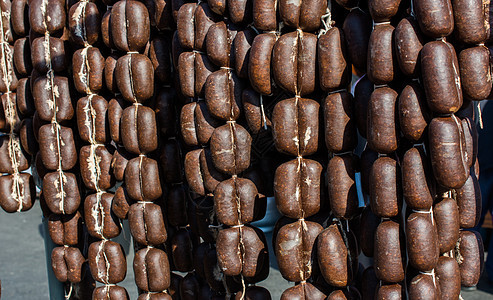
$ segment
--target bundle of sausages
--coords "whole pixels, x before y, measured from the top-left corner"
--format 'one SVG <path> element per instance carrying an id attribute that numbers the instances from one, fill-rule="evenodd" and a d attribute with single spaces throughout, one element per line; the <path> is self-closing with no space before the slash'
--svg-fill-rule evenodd
<path id="1" fill-rule="evenodd" d="M 364 271 L 366 292 L 374 290 L 376 298 L 404 295 L 404 287 L 410 299 L 430 298 L 457 299 L 460 294 L 460 285 L 471 286 L 477 284 L 481 273 L 483 252 L 481 238 L 477 232 L 463 230 L 475 227 L 480 216 L 481 197 L 477 180 L 477 136 L 473 119 L 471 101 L 487 98 L 491 90 L 488 49 L 484 45 L 488 36 L 487 20 L 488 10 L 484 10 L 481 2 L 464 3 L 444 1 L 415 1 L 398 23 L 392 21 L 399 15 L 399 3 L 369 2 L 369 11 L 374 23 L 368 46 L 367 75 L 374 88 L 364 82 L 360 82 L 361 94 L 371 94 L 368 104 L 367 135 L 369 149 L 366 156 L 369 174 L 370 210 L 363 215 L 361 228 L 369 235 L 374 234 L 373 251 L 368 246 L 365 254 L 374 256 L 374 266 Z M 403 197 L 407 208 L 401 214 Z M 458 61 L 456 51 L 460 52 Z"/>
<path id="2" fill-rule="evenodd" d="M 55 248 L 50 259 L 56 278 L 65 284 L 68 299 L 130 299 L 126 289 L 118 285 L 128 273 L 124 247 L 112 240 L 121 234 L 123 220 L 128 220 L 135 251 L 133 270 L 141 299 L 272 299 L 268 289 L 255 285 L 269 277 L 268 242 L 263 232 L 251 224 L 265 217 L 268 197 L 273 196 L 282 216 L 274 228 L 272 244 L 281 275 L 295 285 L 283 292 L 281 299 L 366 299 L 407 298 L 459 299 L 461 286 L 477 285 L 482 271 L 483 251 L 480 234 L 474 231 L 481 214 L 474 102 L 491 97 L 489 5 L 477 0 L 356 1 L 352 0 L 230 0 L 226 1 L 138 0 L 69 1 L 53 0 L 1 0 L 0 5 L 0 87 L 2 109 L 0 113 L 0 205 L 7 213 L 31 209 L 39 186 L 41 202 Z M 352 73 L 361 76 L 351 92 Z"/>

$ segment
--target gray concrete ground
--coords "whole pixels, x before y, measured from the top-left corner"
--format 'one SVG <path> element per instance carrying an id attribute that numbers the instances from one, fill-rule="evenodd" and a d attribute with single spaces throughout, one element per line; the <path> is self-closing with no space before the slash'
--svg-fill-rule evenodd
<path id="1" fill-rule="evenodd" d="M 35 300 L 40 299 L 49 299 L 48 284 L 43 235 L 44 235 L 39 204 L 38 202 L 29 212 L 11 214 L 7 214 L 0 209 L 0 277 L 2 288 L 2 300 L 19 299 Z M 271 252 L 271 268 L 269 278 L 259 285 L 266 287 L 270 290 L 274 299 L 279 299 L 282 292 L 291 285 L 282 278 L 276 267 L 275 260 Z M 493 285 L 489 284 L 484 275 L 476 291 L 462 293 L 463 298 L 467 300 L 474 300 L 493 299 Z M 127 277 L 121 285 L 128 289 L 131 299 L 137 299 L 137 292 L 133 279 L 132 261 L 133 253 L 131 246 L 127 257 L 128 267 Z"/>

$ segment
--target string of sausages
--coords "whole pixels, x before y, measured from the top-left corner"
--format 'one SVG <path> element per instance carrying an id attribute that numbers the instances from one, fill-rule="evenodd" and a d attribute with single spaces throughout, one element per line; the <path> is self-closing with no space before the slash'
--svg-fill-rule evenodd
<path id="1" fill-rule="evenodd" d="M 381 220 L 375 229 L 373 254 L 375 275 L 379 282 L 375 294 L 377 298 L 383 298 L 393 294 L 402 294 L 406 265 L 405 243 L 403 239 L 401 179 L 399 165 L 399 158 L 396 152 L 399 146 L 396 112 L 398 93 L 390 85 L 395 78 L 392 38 L 394 28 L 389 21 L 397 13 L 398 3 L 390 3 L 385 7 L 369 1 L 369 11 L 373 21 L 373 27 L 368 44 L 368 57 L 366 71 L 366 76 L 375 85 L 368 102 L 367 117 L 367 147 L 378 154 L 371 167 L 369 182 L 370 206 L 373 214 Z"/>
<path id="2" fill-rule="evenodd" d="M 478 119 L 480 125 L 482 128 L 481 111 L 478 111 L 479 115 L 471 113 L 473 105 L 471 102 L 490 98 L 492 89 L 491 71 L 488 67 L 489 58 L 489 50 L 485 47 L 485 43 L 491 42 L 490 24 L 486 20 L 485 10 L 489 13 L 491 8 L 478 1 L 463 3 L 459 1 L 451 1 L 452 5 L 457 41 L 465 45 L 459 53 L 458 58 L 461 88 L 466 108 L 456 113 L 461 120 L 462 130 L 462 136 L 465 140 L 465 145 L 462 149 L 465 162 L 465 174 L 469 168 L 469 174 L 463 186 L 455 190 L 455 199 L 458 207 L 460 232 L 457 240 L 457 228 L 455 223 L 451 228 L 448 219 L 443 219 L 438 225 L 438 231 L 440 239 L 440 251 L 442 255 L 439 259 L 437 266 L 438 278 L 450 278 L 452 272 L 446 270 L 446 266 L 453 265 L 454 275 L 458 275 L 456 264 L 444 255 L 448 250 L 452 251 L 450 256 L 459 264 L 461 286 L 474 286 L 479 282 L 484 256 L 481 236 L 478 232 L 470 229 L 477 227 L 481 216 L 481 194 L 479 185 L 478 142 L 478 138 L 474 120 Z M 452 236 L 457 242 L 455 248 L 442 248 L 442 240 L 447 241 Z M 460 283 L 455 278 L 455 287 Z M 455 211 L 448 216 L 456 216 Z M 463 14 L 466 10 L 470 14 Z M 446 209 L 443 213 L 447 213 Z"/>
<path id="3" fill-rule="evenodd" d="M 157 94 L 154 105 L 158 125 L 160 140 L 160 161 L 162 168 L 162 177 L 165 184 L 165 202 L 168 239 L 167 246 L 171 272 L 170 285 L 167 293 L 174 299 L 179 298 L 181 293 L 187 293 L 185 288 L 180 288 L 184 279 L 178 272 L 188 273 L 188 276 L 193 276 L 194 266 L 193 256 L 199 238 L 191 229 L 189 214 L 190 199 L 184 176 L 183 168 L 182 145 L 179 134 L 178 116 L 179 106 L 175 89 L 176 82 L 173 82 L 173 75 L 176 75 L 176 71 L 172 66 L 172 31 L 167 31 L 173 29 L 169 23 L 175 23 L 170 13 L 166 15 L 163 7 L 156 3 L 154 17 L 151 13 L 152 9 L 149 9 L 152 27 L 157 29 L 158 33 L 151 40 L 149 54 L 155 70 L 155 79 L 158 83 Z"/>
<path id="4" fill-rule="evenodd" d="M 464 46 L 470 43 L 483 43 L 487 34 L 481 4 L 477 2 L 464 5 L 456 1 L 444 1 L 440 13 L 446 16 L 441 22 L 433 25 L 429 24 L 430 15 L 427 8 L 417 3 L 414 7 L 418 23 L 422 32 L 429 37 L 439 40 L 426 42 L 421 50 L 421 66 L 424 90 L 429 108 L 433 113 L 434 118 L 430 121 L 428 130 L 429 150 L 433 172 L 437 183 L 436 198 L 432 212 L 435 216 L 438 239 L 438 252 L 441 256 L 436 258 L 436 246 L 430 240 L 427 244 L 433 245 L 433 260 L 427 259 L 433 263 L 441 294 L 455 298 L 460 297 L 460 285 L 469 286 L 478 284 L 482 262 L 482 243 L 478 233 L 471 231 L 459 231 L 459 225 L 463 228 L 471 228 L 478 224 L 474 221 L 468 226 L 460 222 L 456 223 L 457 217 L 462 220 L 467 214 L 477 220 L 481 215 L 479 206 L 481 202 L 478 183 L 476 175 L 477 171 L 473 167 L 476 162 L 477 148 L 477 138 L 471 112 L 471 100 L 479 100 L 479 97 L 487 97 L 489 92 L 482 91 L 483 95 L 473 95 L 469 78 L 472 74 L 466 73 L 471 70 L 470 59 L 474 54 L 469 54 L 470 49 Z M 448 37 L 454 28 L 456 33 L 456 44 L 462 58 L 458 60 L 453 46 L 448 41 Z M 483 73 L 475 82 L 491 90 L 491 78 Z M 456 168 L 454 173 L 451 169 L 445 170 L 442 165 L 449 154 L 454 153 L 454 161 L 447 160 L 451 168 Z M 471 32 L 470 38 L 464 38 L 464 31 L 476 28 L 480 35 Z M 463 261 L 460 253 L 465 253 L 473 261 Z M 463 196 L 463 191 L 469 191 L 466 197 L 456 196 L 452 199 L 454 192 Z M 464 13 L 464 9 L 471 10 L 472 14 L 467 17 Z M 423 287 L 416 287 L 414 293 L 423 292 Z M 480 59 L 476 58 L 475 62 L 486 63 Z M 465 201 L 469 202 L 468 207 L 462 206 Z M 437 286 L 434 275 L 432 285 Z M 439 76 L 436 71 L 446 71 Z M 443 94 L 444 88 L 448 89 L 447 94 Z M 436 79 L 441 80 L 440 84 L 436 84 Z M 481 68 L 476 71 L 480 75 Z M 439 78 L 446 74 L 446 78 Z M 447 257 L 446 252 L 452 254 Z M 478 88 L 476 92 L 481 93 Z M 473 262 L 474 266 L 468 264 Z M 452 252 L 456 249 L 457 253 Z"/>
<path id="5" fill-rule="evenodd" d="M 84 210 L 85 224 L 90 236 L 98 240 L 89 244 L 87 256 L 91 274 L 94 280 L 104 285 L 95 289 L 92 296 L 93 299 L 107 299 L 117 294 L 124 298 L 127 294 L 125 289 L 115 285 L 124 280 L 126 273 L 126 260 L 122 246 L 116 242 L 109 240 L 118 236 L 121 231 L 120 224 L 112 214 L 111 210 L 114 194 L 107 191 L 115 185 L 115 180 L 111 170 L 111 165 L 114 149 L 110 144 L 110 137 L 107 124 L 108 101 L 98 94 L 103 87 L 104 58 L 99 49 L 93 45 L 99 40 L 99 35 L 101 18 L 96 4 L 86 1 L 80 1 L 71 6 L 69 13 L 69 26 L 73 43 L 82 48 L 75 51 L 72 57 L 72 63 L 74 83 L 77 92 L 87 95 L 77 100 L 77 119 L 79 134 L 84 143 L 90 143 L 81 147 L 79 157 L 82 180 L 87 191 L 87 195 L 84 201 Z"/>
<path id="6" fill-rule="evenodd" d="M 118 57 L 112 74 L 116 80 L 116 85 L 123 101 L 115 104 L 117 110 L 119 103 L 123 109 L 120 115 L 119 126 L 120 142 L 129 154 L 124 170 L 124 196 L 136 202 L 129 207 L 128 214 L 130 229 L 134 242 L 135 255 L 133 264 L 134 268 L 135 281 L 139 290 L 139 299 L 151 299 L 165 297 L 170 297 L 166 290 L 170 287 L 170 270 L 168 257 L 165 251 L 165 243 L 167 239 L 167 235 L 162 208 L 158 201 L 162 195 L 162 189 L 158 163 L 153 154 L 158 148 L 158 132 L 154 110 L 146 105 L 154 93 L 154 68 L 150 59 L 146 55 L 139 53 L 147 47 L 150 35 L 150 19 L 147 7 L 139 1 L 124 1 L 113 4 L 108 26 L 113 45 L 116 50 L 127 52 L 122 56 Z"/>
<path id="7" fill-rule="evenodd" d="M 2 114 L 0 130 L 2 132 L 0 150 L 0 170 L 3 174 L 0 178 L 0 206 L 6 211 L 11 213 L 29 210 L 32 206 L 36 197 L 33 177 L 28 173 L 24 172 L 30 167 L 32 151 L 36 150 L 29 147 L 33 145 L 29 140 L 32 136 L 32 130 L 29 130 L 29 125 L 32 120 L 26 117 L 32 116 L 33 104 L 24 102 L 23 93 L 27 78 L 19 78 L 27 75 L 30 65 L 25 66 L 22 60 L 16 62 L 16 52 L 21 52 L 25 42 L 18 40 L 14 41 L 14 35 L 18 34 L 21 36 L 26 34 L 25 24 L 11 18 L 11 15 L 18 16 L 23 9 L 22 3 L 12 4 L 8 2 L 0 8 L 2 15 L 0 19 L 0 58 L 1 62 L 0 79 L 0 86 L 2 109 Z M 21 93 L 17 92 L 18 86 Z M 23 121 L 24 117 L 28 120 Z"/>
<path id="8" fill-rule="evenodd" d="M 72 103 L 68 77 L 65 71 L 70 51 L 65 48 L 67 36 L 62 34 L 66 29 L 66 12 L 64 3 L 59 1 L 42 0 L 29 2 L 29 21 L 31 29 L 30 46 L 33 70 L 31 74 L 31 90 L 36 110 L 33 121 L 34 133 L 39 143 L 39 153 L 37 158 L 36 169 L 37 175 L 42 179 L 42 201 L 50 211 L 48 225 L 50 236 L 55 244 L 60 246 L 54 248 L 51 255 L 51 264 L 56 278 L 65 284 L 67 295 L 80 295 L 79 284 L 84 280 L 84 266 L 85 259 L 81 250 L 84 238 L 82 232 L 82 216 L 78 210 L 81 202 L 78 181 L 75 171 L 77 160 L 77 150 L 71 121 L 74 116 L 74 108 Z M 24 51 L 28 50 L 25 44 Z M 34 11 L 33 7 L 39 8 Z"/>
<path id="9" fill-rule="evenodd" d="M 328 10 L 328 18 L 324 23 L 325 27 L 319 36 L 317 51 L 320 81 L 321 88 L 328 93 L 323 103 L 325 142 L 327 149 L 332 156 L 329 160 L 327 168 L 327 178 L 328 196 L 332 218 L 331 223 L 318 237 L 317 250 L 318 263 L 324 280 L 336 289 L 329 294 L 329 298 L 334 297 L 355 297 L 358 293 L 352 284 L 357 275 L 358 265 L 358 245 L 354 231 L 349 224 L 351 220 L 359 216 L 359 203 L 357 190 L 356 175 L 358 169 L 359 159 L 353 152 L 357 144 L 357 135 L 354 112 L 353 97 L 348 89 L 351 79 L 350 62 L 346 47 L 345 37 L 341 29 L 331 26 L 332 13 Z"/>
<path id="10" fill-rule="evenodd" d="M 205 41 L 207 32 L 219 17 L 211 11 L 207 3 L 186 3 L 179 8 L 176 16 L 177 28 L 173 38 L 174 64 L 177 72 L 179 85 L 179 92 L 185 100 L 185 104 L 181 107 L 180 120 L 180 132 L 187 151 L 184 160 L 185 177 L 188 184 L 192 214 L 190 224 L 195 234 L 203 240 L 194 250 L 193 266 L 194 272 L 189 272 L 182 281 L 180 294 L 201 295 L 213 295 L 217 293 L 230 293 L 226 278 L 220 270 L 217 260 L 215 241 L 216 230 L 210 224 L 216 223 L 211 217 L 213 206 L 213 191 L 223 176 L 213 167 L 210 149 L 208 145 L 214 128 L 218 126 L 220 122 L 211 117 L 205 102 L 205 80 L 216 69 L 205 52 L 206 48 Z"/>
<path id="11" fill-rule="evenodd" d="M 0 8 L 0 90 L 1 94 L 0 99 L 1 103 L 0 124 L 1 139 L 0 152 L 0 198 L 0 207 L 7 212 L 11 213 L 29 210 L 33 206 L 36 196 L 36 192 L 33 177 L 25 171 L 29 168 L 31 162 L 34 149 L 29 147 L 35 146 L 32 129 L 28 126 L 32 124 L 33 102 L 25 102 L 24 92 L 27 78 L 20 78 L 27 76 L 30 71 L 30 58 L 27 59 L 28 65 L 24 64 L 24 56 L 18 54 L 23 52 L 26 42 L 26 38 L 21 38 L 27 34 L 29 24 L 24 17 L 25 1 L 16 1 L 12 2 L 3 2 Z M 21 18 L 17 18 L 21 14 Z M 16 38 L 14 43 L 14 35 Z"/>
<path id="12" fill-rule="evenodd" d="M 313 93 L 317 84 L 316 79 L 316 62 L 317 36 L 309 32 L 319 27 L 322 14 L 326 12 L 326 3 L 319 1 L 313 3 L 314 14 L 309 16 L 288 14 L 283 13 L 287 2 L 281 1 L 279 5 L 280 15 L 284 25 L 297 29 L 281 35 L 266 33 L 272 38 L 272 72 L 275 83 L 294 97 L 282 100 L 275 105 L 272 115 L 274 142 L 277 150 L 288 155 L 297 157 L 278 166 L 274 178 L 274 193 L 278 209 L 283 215 L 296 221 L 286 220 L 275 234 L 275 252 L 281 274 L 285 279 L 298 283 L 284 292 L 280 299 L 288 299 L 295 297 L 306 299 L 311 293 L 322 294 L 309 281 L 313 269 L 311 255 L 315 240 L 323 229 L 322 225 L 309 219 L 321 209 L 321 198 L 322 166 L 317 160 L 304 158 L 317 153 L 318 145 L 320 106 L 318 102 L 304 97 Z M 302 2 L 296 6 L 291 10 L 303 10 L 306 3 Z"/>
<path id="13" fill-rule="evenodd" d="M 247 285 L 264 280 L 268 275 L 269 262 L 265 236 L 263 232 L 247 223 L 261 219 L 265 211 L 265 197 L 261 198 L 254 182 L 247 178 L 240 178 L 246 175 L 245 171 L 250 168 L 252 138 L 248 131 L 238 122 L 243 109 L 241 102 L 242 93 L 245 86 L 244 82 L 237 74 L 234 67 L 236 50 L 233 46 L 238 27 L 234 24 L 234 20 L 225 19 L 212 25 L 209 29 L 206 38 L 207 55 L 214 64 L 220 68 L 207 77 L 205 89 L 205 99 L 208 110 L 213 117 L 227 123 L 214 129 L 210 142 L 211 155 L 214 166 L 218 171 L 232 177 L 220 182 L 214 190 L 214 208 L 219 223 L 229 227 L 220 230 L 217 236 L 216 245 L 219 266 L 226 276 L 239 276 L 241 281 L 241 290 L 236 295 L 236 299 L 244 299 L 249 294 L 259 294 L 257 290 L 247 289 Z M 227 45 L 219 49 L 217 45 Z"/>

